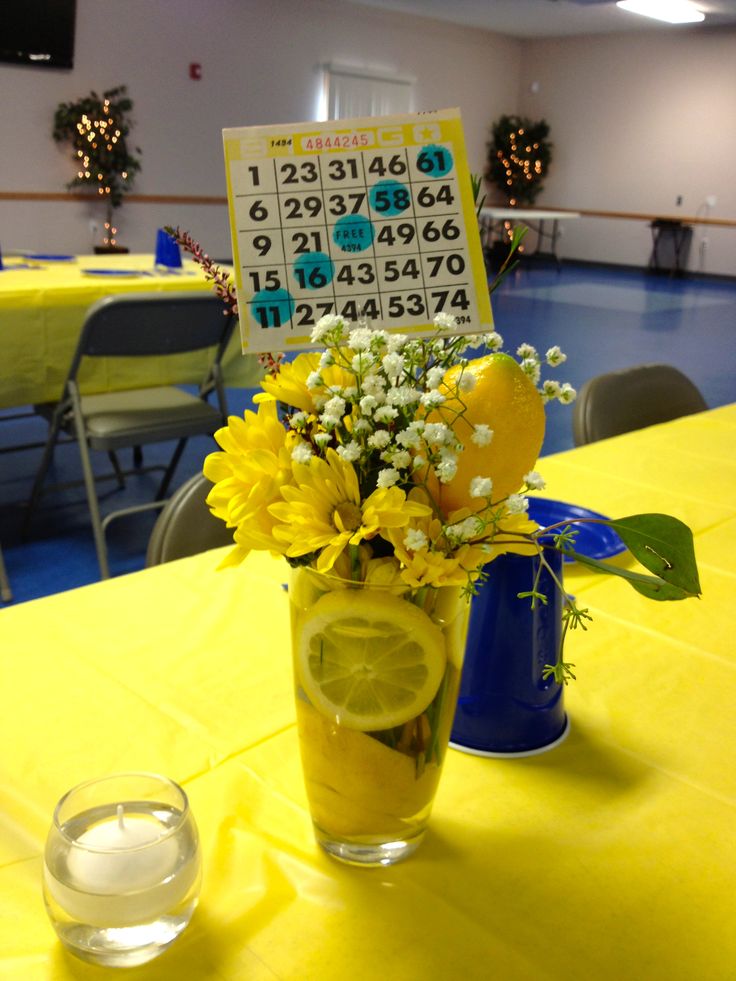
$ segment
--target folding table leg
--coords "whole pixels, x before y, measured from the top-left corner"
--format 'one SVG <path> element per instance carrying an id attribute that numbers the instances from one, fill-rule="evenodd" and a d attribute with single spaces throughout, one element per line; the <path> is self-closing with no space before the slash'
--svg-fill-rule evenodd
<path id="1" fill-rule="evenodd" d="M 11 602 L 13 598 L 4 561 L 1 546 L 0 549 L 0 598 L 5 602 Z"/>

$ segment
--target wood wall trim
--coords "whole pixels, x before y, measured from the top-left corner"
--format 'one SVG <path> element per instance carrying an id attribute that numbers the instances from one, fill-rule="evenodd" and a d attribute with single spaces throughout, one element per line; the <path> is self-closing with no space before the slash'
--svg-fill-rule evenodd
<path id="1" fill-rule="evenodd" d="M 650 222 L 657 220 L 664 220 L 694 225 L 704 225 L 726 227 L 736 227 L 736 219 L 708 218 L 695 216 L 601 210 L 562 208 L 555 206 L 545 206 L 542 210 L 554 210 L 574 212 L 583 216 L 588 217 Z M 227 198 L 223 196 L 183 195 L 152 195 L 131 193 L 125 197 L 125 203 L 194 205 L 210 205 L 227 206 Z M 82 201 L 95 202 L 99 200 L 96 196 L 82 193 L 60 192 L 0 191 L 0 201 Z"/>
<path id="2" fill-rule="evenodd" d="M 223 196 L 167 195 L 147 195 L 131 193 L 125 197 L 125 203 L 160 204 L 211 205 L 227 205 L 227 198 Z M 98 196 L 79 193 L 63 192 L 30 192 L 20 191 L 6 192 L 0 191 L 0 201 L 60 201 L 64 202 L 75 201 L 86 201 L 92 203 L 102 203 L 103 199 Z"/>

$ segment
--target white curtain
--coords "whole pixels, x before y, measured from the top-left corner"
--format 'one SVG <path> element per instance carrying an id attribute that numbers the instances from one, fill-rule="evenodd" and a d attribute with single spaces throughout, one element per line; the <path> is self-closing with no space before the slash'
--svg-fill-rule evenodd
<path id="1" fill-rule="evenodd" d="M 412 111 L 413 80 L 383 73 L 378 70 L 354 68 L 330 65 L 325 67 L 326 108 L 328 119 L 337 119 L 406 113 Z"/>

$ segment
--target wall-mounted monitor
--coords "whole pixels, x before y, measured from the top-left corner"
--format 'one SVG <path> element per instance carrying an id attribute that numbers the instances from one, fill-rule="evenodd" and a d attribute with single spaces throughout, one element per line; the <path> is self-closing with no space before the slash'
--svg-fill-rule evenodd
<path id="1" fill-rule="evenodd" d="M 10 0 L 2 5 L 0 16 L 0 62 L 55 68 L 73 68 L 74 58 L 76 0 Z"/>

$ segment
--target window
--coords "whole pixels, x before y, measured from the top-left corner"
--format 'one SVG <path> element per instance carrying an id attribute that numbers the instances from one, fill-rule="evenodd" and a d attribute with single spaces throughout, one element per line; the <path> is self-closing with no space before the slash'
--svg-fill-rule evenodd
<path id="1" fill-rule="evenodd" d="M 387 70 L 329 64 L 323 67 L 323 79 L 322 102 L 319 113 L 319 119 L 337 119 L 398 114 L 412 111 L 414 79 L 395 75 Z"/>

